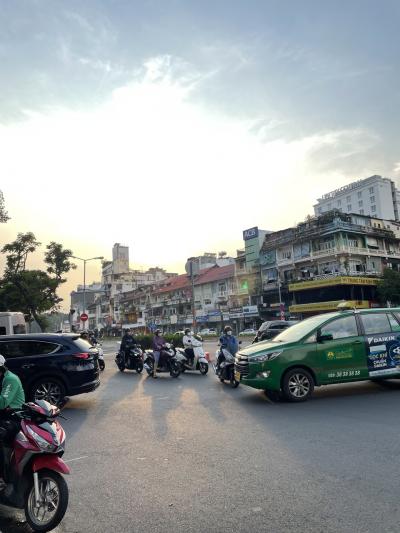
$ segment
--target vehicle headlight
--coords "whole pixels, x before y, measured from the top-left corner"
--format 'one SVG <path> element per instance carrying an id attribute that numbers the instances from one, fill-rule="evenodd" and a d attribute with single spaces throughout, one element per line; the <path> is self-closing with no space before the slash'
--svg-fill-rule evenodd
<path id="1" fill-rule="evenodd" d="M 54 451 L 57 447 L 57 446 L 53 444 L 48 442 L 44 439 L 32 429 L 30 428 L 32 427 L 27 426 L 28 433 L 29 433 L 39 446 L 39 447 L 45 451 Z"/>
<path id="2" fill-rule="evenodd" d="M 281 351 L 277 351 L 275 352 L 269 353 L 256 356 L 250 358 L 249 361 L 250 362 L 261 362 L 270 361 L 275 359 L 283 352 Z"/>

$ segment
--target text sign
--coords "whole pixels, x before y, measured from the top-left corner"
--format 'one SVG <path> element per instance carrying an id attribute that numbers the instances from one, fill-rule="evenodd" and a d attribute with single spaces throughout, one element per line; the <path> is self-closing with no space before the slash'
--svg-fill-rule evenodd
<path id="1" fill-rule="evenodd" d="M 255 238 L 256 238 L 259 236 L 259 232 L 258 227 L 254 227 L 243 231 L 243 240 L 247 241 L 248 240 Z"/>

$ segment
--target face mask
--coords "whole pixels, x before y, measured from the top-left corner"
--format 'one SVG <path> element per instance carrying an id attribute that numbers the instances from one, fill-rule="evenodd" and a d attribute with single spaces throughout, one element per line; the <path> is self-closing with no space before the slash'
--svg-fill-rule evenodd
<path id="1" fill-rule="evenodd" d="M 232 335 L 232 331 L 228 331 L 227 334 L 228 335 Z"/>

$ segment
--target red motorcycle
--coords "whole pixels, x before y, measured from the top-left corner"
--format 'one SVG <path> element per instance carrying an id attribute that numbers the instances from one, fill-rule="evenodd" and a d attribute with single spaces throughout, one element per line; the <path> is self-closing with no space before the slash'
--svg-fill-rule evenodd
<path id="1" fill-rule="evenodd" d="M 0 493 L 0 504 L 20 509 L 24 509 L 27 522 L 35 532 L 47 532 L 52 530 L 62 521 L 68 505 L 68 487 L 62 475 L 70 473 L 70 469 L 61 458 L 64 452 L 65 442 L 65 432 L 56 418 L 60 416 L 60 409 L 44 400 L 38 400 L 34 403 L 26 403 L 22 410 L 13 412 L 13 417 L 20 420 L 20 430 L 11 443 L 5 443 L 4 452 L 4 477 L 7 485 L 4 491 Z"/>

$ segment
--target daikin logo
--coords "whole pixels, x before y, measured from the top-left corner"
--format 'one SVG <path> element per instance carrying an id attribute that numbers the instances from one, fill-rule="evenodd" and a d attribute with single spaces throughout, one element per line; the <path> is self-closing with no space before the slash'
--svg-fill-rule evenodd
<path id="1" fill-rule="evenodd" d="M 391 335 L 393 336 L 375 337 L 371 337 L 367 338 L 369 344 L 371 344 L 374 342 L 380 343 L 384 343 L 390 341 L 395 340 L 395 336 Z"/>

